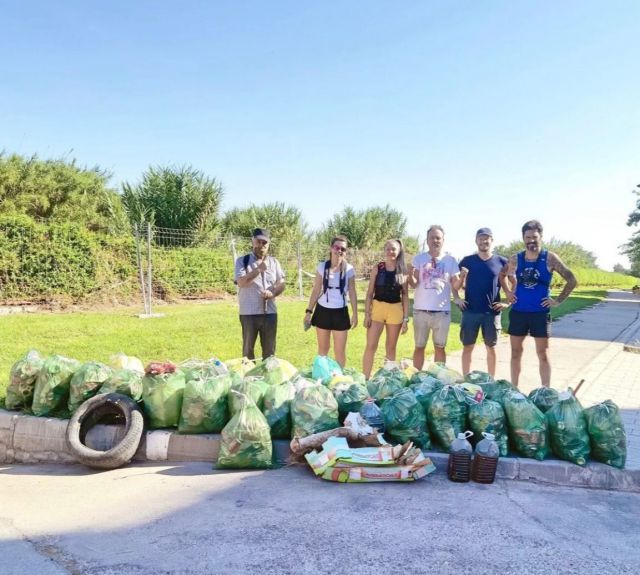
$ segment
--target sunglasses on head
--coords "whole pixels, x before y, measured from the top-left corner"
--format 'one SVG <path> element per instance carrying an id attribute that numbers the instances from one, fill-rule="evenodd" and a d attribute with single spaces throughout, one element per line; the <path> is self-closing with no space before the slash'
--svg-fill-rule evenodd
<path id="1" fill-rule="evenodd" d="M 333 246 L 334 251 L 344 253 L 348 252 L 346 247 L 337 246 Z"/>

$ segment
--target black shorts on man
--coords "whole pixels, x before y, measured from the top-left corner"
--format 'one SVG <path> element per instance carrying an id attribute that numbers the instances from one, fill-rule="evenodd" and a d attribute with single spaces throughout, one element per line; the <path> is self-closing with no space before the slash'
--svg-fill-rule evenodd
<path id="1" fill-rule="evenodd" d="M 551 337 L 551 317 L 550 313 L 546 311 L 538 312 L 521 312 L 511 308 L 509 315 L 509 321 L 508 334 L 515 336 L 522 336 L 531 335 L 532 337 L 547 338 Z"/>

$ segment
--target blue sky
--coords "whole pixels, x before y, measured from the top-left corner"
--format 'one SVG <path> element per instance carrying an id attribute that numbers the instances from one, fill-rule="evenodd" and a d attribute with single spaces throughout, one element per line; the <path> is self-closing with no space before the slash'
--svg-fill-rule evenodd
<path id="1" fill-rule="evenodd" d="M 640 2 L 543 1 L 297 2 L 26 2 L 2 2 L 0 24 L 0 147 L 7 152 L 76 158 L 81 164 L 109 169 L 116 189 L 123 181 L 136 182 L 149 165 L 190 164 L 221 181 L 226 189 L 224 208 L 277 201 L 300 207 L 310 227 L 317 227 L 348 205 L 360 208 L 388 203 L 407 214 L 409 232 L 424 237 L 425 228 L 436 222 L 445 227 L 447 248 L 458 258 L 474 250 L 475 229 L 490 225 L 499 244 L 516 239 L 523 221 L 537 217 L 545 225 L 545 236 L 577 242 L 596 254 L 601 268 L 629 262 L 617 252 L 633 231 L 624 224 L 636 201 L 631 192 L 640 181 Z"/>

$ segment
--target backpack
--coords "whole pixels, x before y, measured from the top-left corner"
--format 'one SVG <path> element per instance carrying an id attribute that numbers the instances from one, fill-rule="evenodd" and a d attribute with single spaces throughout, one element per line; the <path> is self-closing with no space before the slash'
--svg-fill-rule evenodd
<path id="1" fill-rule="evenodd" d="M 340 274 L 339 287 L 331 286 L 328 285 L 329 279 L 329 272 L 331 265 L 331 260 L 324 261 L 323 286 L 323 294 L 326 294 L 327 301 L 328 303 L 328 289 L 339 289 L 343 296 L 344 305 L 346 306 L 345 285 L 346 287 L 346 274 L 341 270 Z"/>

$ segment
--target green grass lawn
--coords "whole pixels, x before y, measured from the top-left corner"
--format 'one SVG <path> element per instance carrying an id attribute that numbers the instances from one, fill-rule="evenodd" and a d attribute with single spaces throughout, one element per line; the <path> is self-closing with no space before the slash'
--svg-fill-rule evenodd
<path id="1" fill-rule="evenodd" d="M 56 353 L 84 361 L 93 360 L 108 362 L 111 356 L 119 351 L 139 357 L 146 363 L 151 360 L 168 360 L 179 362 L 189 358 L 208 358 L 214 356 L 224 360 L 241 356 L 241 333 L 235 300 L 222 302 L 159 306 L 154 310 L 163 313 L 164 317 L 144 319 L 137 318 L 138 309 L 116 309 L 112 311 L 59 313 L 28 313 L 0 316 L 0 323 L 3 342 L 0 355 L 0 398 L 4 398 L 11 365 L 30 349 L 36 349 L 43 355 Z M 302 322 L 307 302 L 283 298 L 279 303 L 279 325 L 277 355 L 300 367 L 310 365 L 316 352 L 315 330 L 303 331 Z M 561 306 L 553 310 L 554 317 L 596 304 L 605 296 L 606 290 L 579 289 Z M 348 364 L 360 369 L 366 336 L 365 330 L 361 325 L 349 334 L 347 357 Z M 458 337 L 460 314 L 456 307 L 453 312 L 448 350 L 455 350 L 461 347 Z M 411 357 L 413 350 L 412 328 L 399 340 L 398 357 Z M 376 366 L 383 360 L 384 345 L 382 340 L 376 360 Z M 363 300 L 359 300 L 360 322 L 364 319 Z M 502 323 L 506 325 L 506 313 Z"/>

